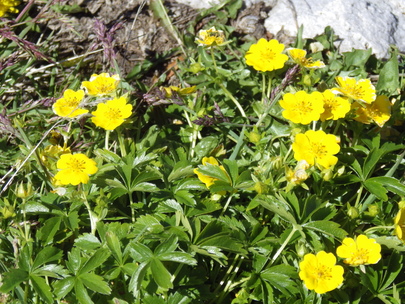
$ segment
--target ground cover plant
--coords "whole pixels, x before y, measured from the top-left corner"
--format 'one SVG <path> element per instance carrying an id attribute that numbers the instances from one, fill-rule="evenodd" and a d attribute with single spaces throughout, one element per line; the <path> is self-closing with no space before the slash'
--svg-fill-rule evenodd
<path id="1" fill-rule="evenodd" d="M 1 135 L 0 258 L 1 303 L 284 303 L 403 303 L 405 292 L 404 253 L 405 249 L 404 120 L 404 56 L 392 45 L 390 59 L 377 59 L 370 49 L 340 53 L 335 46 L 337 38 L 330 27 L 314 39 L 302 39 L 301 35 L 289 46 L 273 38 L 243 39 L 235 33 L 230 21 L 241 7 L 243 1 L 235 1 L 201 12 L 184 33 L 177 31 L 161 1 L 151 1 L 151 5 L 162 23 L 178 38 L 179 46 L 172 54 L 182 60 L 146 83 L 146 69 L 154 64 L 152 58 L 135 66 L 129 74 L 123 74 L 116 59 L 111 32 L 99 20 L 97 29 L 104 61 L 95 65 L 79 56 L 61 62 L 52 44 L 52 36 L 45 38 L 40 35 L 43 23 L 56 13 L 71 14 L 78 8 L 60 1 L 28 1 L 0 0 Z M 199 30 L 195 27 L 202 20 L 210 20 Z"/>

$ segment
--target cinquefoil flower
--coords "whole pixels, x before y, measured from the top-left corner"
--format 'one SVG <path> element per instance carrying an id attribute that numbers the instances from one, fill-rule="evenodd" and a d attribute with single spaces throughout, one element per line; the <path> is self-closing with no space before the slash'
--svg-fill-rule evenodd
<path id="1" fill-rule="evenodd" d="M 105 103 L 99 103 L 96 110 L 91 113 L 94 117 L 90 120 L 97 126 L 102 128 L 106 130 L 113 130 L 122 124 L 132 113 L 132 105 L 127 103 L 126 97 L 114 98 L 116 99 L 109 100 Z"/>
<path id="2" fill-rule="evenodd" d="M 295 123 L 308 124 L 314 121 L 319 120 L 321 113 L 324 112 L 324 105 L 323 96 L 321 92 L 316 92 L 308 93 L 304 91 L 299 91 L 295 93 L 286 93 L 283 97 L 283 99 L 279 102 L 282 108 L 286 110 L 282 112 L 283 117 Z"/>
<path id="3" fill-rule="evenodd" d="M 8 13 L 17 13 L 20 11 L 14 7 L 18 6 L 20 3 L 20 1 L 16 0 L 0 0 L 0 17 L 3 17 L 8 15 Z"/>
<path id="4" fill-rule="evenodd" d="M 381 245 L 377 243 L 374 239 L 370 239 L 364 235 L 359 235 L 356 239 L 350 238 L 345 238 L 342 243 L 342 245 L 338 247 L 336 252 L 338 256 L 345 259 L 344 263 L 354 266 L 369 264 L 374 264 L 378 262 L 381 258 Z"/>
<path id="5" fill-rule="evenodd" d="M 193 93 L 196 91 L 196 86 L 187 87 L 185 88 L 181 88 L 174 86 L 170 86 L 168 87 L 163 87 L 164 90 L 166 94 L 165 98 L 171 98 L 175 92 L 175 94 L 177 94 L 182 97 Z"/>
<path id="6" fill-rule="evenodd" d="M 401 241 L 405 242 L 405 208 L 401 208 L 397 214 L 394 220 L 394 231 L 396 235 Z"/>
<path id="7" fill-rule="evenodd" d="M 344 270 L 342 266 L 336 265 L 336 257 L 331 253 L 327 253 L 324 251 L 319 251 L 316 255 L 312 254 L 305 254 L 303 261 L 301 261 L 299 266 L 300 270 L 299 275 L 300 279 L 304 281 L 306 287 L 310 290 L 315 290 L 315 293 L 322 294 L 335 289 L 343 282 L 343 276 Z"/>
<path id="8" fill-rule="evenodd" d="M 198 168 L 196 169 L 194 169 L 194 173 L 198 175 L 199 180 L 205 184 L 207 188 L 209 188 L 218 180 L 217 178 L 206 175 L 200 172 Z M 212 157 L 204 157 L 202 160 L 202 165 L 204 166 L 208 164 L 214 165 L 215 166 L 219 166 L 219 168 L 225 172 L 226 172 L 224 167 L 221 164 L 220 166 L 218 162 L 214 157 L 210 156 Z"/>
<path id="9" fill-rule="evenodd" d="M 102 96 L 109 95 L 113 94 L 116 90 L 119 84 L 120 80 L 119 75 L 114 75 L 110 76 L 109 73 L 103 73 L 99 74 L 93 74 L 89 81 L 82 81 L 82 87 L 86 89 L 88 94 L 92 96 Z"/>
<path id="10" fill-rule="evenodd" d="M 284 49 L 284 45 L 279 43 L 277 40 L 273 39 L 269 41 L 261 37 L 257 44 L 251 45 L 248 51 L 245 56 L 246 62 L 247 65 L 252 66 L 255 70 L 264 72 L 267 71 L 271 71 L 283 68 L 285 63 L 288 59 L 288 56 L 282 53 Z"/>
<path id="11" fill-rule="evenodd" d="M 73 118 L 83 114 L 88 113 L 88 110 L 83 109 L 79 108 L 80 104 L 83 99 L 85 94 L 83 90 L 74 91 L 68 88 L 64 93 L 62 98 L 58 99 L 53 105 L 52 107 L 55 114 L 61 117 Z"/>
<path id="12" fill-rule="evenodd" d="M 207 46 L 209 47 L 223 44 L 225 41 L 225 36 L 223 31 L 221 30 L 216 30 L 215 26 L 210 28 L 211 29 L 205 30 L 201 30 L 199 31 L 195 40 L 201 46 Z"/>
<path id="13" fill-rule="evenodd" d="M 340 151 L 340 147 L 338 143 L 337 138 L 331 134 L 327 134 L 321 130 L 316 131 L 310 130 L 303 134 L 301 133 L 296 135 L 292 148 L 294 152 L 294 158 L 298 161 L 305 160 L 308 164 L 312 166 L 316 164 L 326 169 L 336 164 L 338 159 L 335 155 Z"/>
<path id="14" fill-rule="evenodd" d="M 312 58 L 306 58 L 307 53 L 305 50 L 294 48 L 287 50 L 289 57 L 297 64 L 302 67 L 310 69 L 314 69 L 321 68 L 325 67 L 325 65 L 321 60 L 313 61 Z"/>
<path id="15" fill-rule="evenodd" d="M 380 128 L 390 119 L 391 115 L 391 103 L 388 97 L 384 95 L 379 95 L 373 103 L 369 104 L 360 104 L 357 102 L 352 103 L 352 109 L 354 109 L 355 116 L 353 119 L 357 121 L 361 122 L 365 124 L 370 124 L 373 120 Z"/>
<path id="16" fill-rule="evenodd" d="M 351 77 L 341 77 L 339 76 L 335 78 L 338 85 L 339 86 L 332 89 L 333 93 L 342 95 L 357 101 L 360 101 L 366 103 L 371 103 L 375 100 L 376 96 L 376 92 L 375 88 L 371 83 L 370 79 L 363 79 L 357 80 Z"/>
<path id="17" fill-rule="evenodd" d="M 350 102 L 347 98 L 343 98 L 335 95 L 331 90 L 326 90 L 322 93 L 324 105 L 324 112 L 320 116 L 321 121 L 330 120 L 337 120 L 340 118 L 344 118 L 351 108 Z"/>
<path id="18" fill-rule="evenodd" d="M 84 154 L 80 153 L 74 154 L 62 154 L 57 163 L 57 168 L 61 170 L 54 176 L 57 185 L 69 185 L 67 184 L 77 185 L 81 183 L 86 184 L 89 180 L 89 175 L 94 174 L 98 171 L 95 161 L 89 158 Z"/>

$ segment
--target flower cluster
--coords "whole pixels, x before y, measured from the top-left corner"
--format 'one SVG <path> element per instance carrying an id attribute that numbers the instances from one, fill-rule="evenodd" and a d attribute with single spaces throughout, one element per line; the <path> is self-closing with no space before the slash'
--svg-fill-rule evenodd
<path id="1" fill-rule="evenodd" d="M 224 44 L 225 40 L 225 36 L 223 31 L 221 30 L 216 30 L 215 26 L 210 28 L 211 29 L 205 30 L 200 30 L 197 35 L 195 39 L 196 42 L 201 46 L 211 47 L 219 45 L 219 46 Z"/>
<path id="2" fill-rule="evenodd" d="M 91 121 L 97 126 L 107 130 L 114 130 L 124 122 L 132 113 L 132 104 L 127 104 L 127 100 L 125 96 L 115 97 L 120 80 L 119 75 L 113 75 L 111 76 L 107 73 L 102 73 L 98 75 L 93 73 L 89 81 L 82 81 L 82 89 L 75 91 L 68 89 L 64 92 L 63 97 L 57 100 L 53 106 L 53 110 L 56 115 L 66 118 L 74 118 L 90 112 L 83 107 L 91 105 L 90 104 L 89 100 L 96 98 L 97 108 L 95 111 L 91 112 L 92 116 Z M 89 97 L 85 98 L 86 92 Z"/>
<path id="3" fill-rule="evenodd" d="M 336 265 L 337 259 L 332 253 L 327 253 L 324 251 L 320 251 L 315 255 L 311 253 L 305 255 L 303 261 L 300 262 L 300 270 L 299 275 L 300 279 L 304 281 L 305 285 L 309 290 L 313 290 L 317 293 L 322 294 L 337 288 L 343 283 L 344 268 L 340 265 Z M 338 257 L 345 259 L 343 263 L 353 266 L 372 264 L 376 264 L 381 258 L 381 245 L 377 243 L 374 239 L 370 239 L 364 235 L 359 235 L 356 239 L 350 238 L 345 238 L 342 243 L 342 245 L 337 248 L 336 253 Z"/>

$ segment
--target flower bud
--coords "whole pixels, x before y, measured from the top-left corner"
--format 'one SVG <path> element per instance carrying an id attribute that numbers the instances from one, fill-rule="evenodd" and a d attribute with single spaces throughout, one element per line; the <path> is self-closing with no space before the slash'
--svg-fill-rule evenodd
<path id="1" fill-rule="evenodd" d="M 347 212 L 348 216 L 352 219 L 355 219 L 359 217 L 359 210 L 355 207 L 349 205 L 348 207 L 348 211 Z"/>
<path id="2" fill-rule="evenodd" d="M 25 188 L 23 183 L 21 182 L 18 186 L 16 192 L 16 196 L 20 198 L 24 199 L 32 195 L 33 193 L 32 185 L 29 181 L 27 184 L 27 188 Z"/>

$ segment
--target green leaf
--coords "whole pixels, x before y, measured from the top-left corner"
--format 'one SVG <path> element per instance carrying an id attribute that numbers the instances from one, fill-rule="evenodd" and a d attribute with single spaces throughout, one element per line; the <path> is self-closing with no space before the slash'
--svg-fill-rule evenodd
<path id="1" fill-rule="evenodd" d="M 372 178 L 367 180 L 363 183 L 365 187 L 367 190 L 378 198 L 384 201 L 386 201 L 388 200 L 387 191 L 379 181 L 376 181 Z"/>
<path id="2" fill-rule="evenodd" d="M 130 191 L 133 192 L 137 191 L 144 192 L 156 192 L 160 190 L 156 185 L 148 182 L 143 182 L 137 184 L 132 187 L 131 187 Z"/>
<path id="3" fill-rule="evenodd" d="M 327 221 L 314 221 L 302 225 L 302 227 L 326 234 L 326 235 L 334 237 L 340 240 L 341 240 L 347 236 L 348 234 L 345 230 L 341 229 L 339 224 L 335 222 Z"/>
<path id="4" fill-rule="evenodd" d="M 115 233 L 111 231 L 107 231 L 105 235 L 106 237 L 106 241 L 107 245 L 111 252 L 113 256 L 120 266 L 123 262 L 122 257 L 122 253 L 119 239 L 118 238 Z"/>
<path id="5" fill-rule="evenodd" d="M 393 94 L 400 88 L 399 77 L 398 49 L 395 49 L 392 53 L 391 59 L 387 61 L 384 66 L 381 70 L 379 74 L 379 78 L 376 87 L 377 91 L 382 92 L 380 91 L 385 91 L 389 94 Z"/>
<path id="6" fill-rule="evenodd" d="M 110 251 L 106 248 L 100 248 L 85 262 L 79 273 L 82 274 L 93 270 L 98 267 L 109 257 L 110 253 Z"/>
<path id="7" fill-rule="evenodd" d="M 69 252 L 68 253 L 68 260 L 66 263 L 67 268 L 73 273 L 77 273 L 81 265 L 81 260 L 80 249 L 75 247 Z"/>
<path id="8" fill-rule="evenodd" d="M 138 262 L 142 262 L 150 260 L 154 255 L 152 251 L 146 246 L 140 243 L 138 243 L 132 242 L 130 245 L 130 254 L 133 259 Z"/>
<path id="9" fill-rule="evenodd" d="M 173 251 L 177 248 L 178 244 L 178 238 L 176 235 L 172 234 L 170 237 L 160 244 L 158 245 L 154 251 L 154 254 L 157 255 L 164 253 L 172 252 Z"/>
<path id="10" fill-rule="evenodd" d="M 59 230 L 62 219 L 61 217 L 53 217 L 47 220 L 46 220 L 38 232 L 38 238 L 46 245 L 51 244 L 53 243 L 53 239 L 55 235 Z"/>
<path id="11" fill-rule="evenodd" d="M 139 291 L 144 277 L 149 266 L 149 261 L 147 262 L 140 263 L 136 270 L 132 275 L 131 279 L 128 285 L 128 289 L 133 291 L 134 296 L 136 297 Z"/>
<path id="12" fill-rule="evenodd" d="M 152 274 L 153 278 L 157 284 L 158 285 L 162 288 L 165 289 L 169 289 L 173 287 L 173 285 L 171 281 L 171 275 L 169 271 L 165 268 L 163 264 L 159 259 L 155 258 L 153 259 L 152 259 L 150 263 L 150 267 Z"/>
<path id="13" fill-rule="evenodd" d="M 164 261 L 168 261 L 185 264 L 192 265 L 192 266 L 197 265 L 197 262 L 190 254 L 182 252 L 165 252 L 167 253 L 162 253 L 156 256 L 159 260 Z"/>
<path id="14" fill-rule="evenodd" d="M 181 204 L 188 206 L 193 207 L 196 205 L 196 200 L 194 199 L 194 195 L 187 190 L 179 190 L 175 192 L 174 196 L 177 201 Z"/>
<path id="15" fill-rule="evenodd" d="M 344 57 L 344 63 L 347 69 L 349 69 L 354 66 L 363 68 L 372 53 L 372 49 L 370 48 L 371 49 L 363 50 L 358 49 L 350 52 L 347 52 L 343 53 Z"/>
<path id="16" fill-rule="evenodd" d="M 11 269 L 10 271 L 5 273 L 2 281 L 2 285 L 0 287 L 0 292 L 3 293 L 7 294 L 21 283 L 28 280 L 29 276 L 28 272 L 25 271 L 21 269 Z"/>
<path id="17" fill-rule="evenodd" d="M 374 177 L 367 180 L 369 181 L 373 181 L 379 183 L 385 187 L 388 190 L 400 196 L 405 196 L 405 185 L 404 185 L 395 178 L 391 177 L 382 176 L 380 177 Z"/>
<path id="18" fill-rule="evenodd" d="M 281 291 L 285 296 L 290 296 L 299 292 L 297 288 L 293 279 L 298 278 L 297 271 L 294 267 L 287 265 L 276 265 L 264 270 L 260 273 L 260 277 L 264 280 L 268 282 L 274 287 Z"/>
<path id="19" fill-rule="evenodd" d="M 87 233 L 84 234 L 76 238 L 74 242 L 77 247 L 85 251 L 91 251 L 96 249 L 100 247 L 101 245 L 101 243 L 97 237 L 91 234 Z"/>
<path id="20" fill-rule="evenodd" d="M 40 266 L 49 262 L 52 261 L 58 260 L 62 258 L 62 251 L 54 247 L 44 247 L 37 255 L 33 263 L 32 268 L 33 270 Z"/>
<path id="21" fill-rule="evenodd" d="M 111 293 L 111 289 L 108 285 L 108 283 L 104 281 L 102 277 L 93 273 L 85 273 L 83 274 L 82 274 L 78 277 L 88 289 L 103 294 L 108 295 Z"/>
<path id="22" fill-rule="evenodd" d="M 177 162 L 168 177 L 168 182 L 171 182 L 178 179 L 182 179 L 186 177 L 190 176 L 194 174 L 193 172 L 194 168 L 189 164 L 189 161 L 183 160 L 184 161 Z"/>
<path id="23" fill-rule="evenodd" d="M 41 299 L 47 303 L 53 303 L 53 295 L 52 295 L 50 286 L 47 284 L 44 278 L 34 275 L 30 275 L 30 279 L 33 287 L 36 292 L 40 297 Z"/>
<path id="24" fill-rule="evenodd" d="M 260 204 L 260 205 L 276 214 L 277 214 L 286 221 L 291 223 L 293 224 L 297 224 L 296 220 L 292 214 L 282 205 L 278 203 L 275 199 L 276 198 L 271 198 L 263 196 L 259 196 L 254 199 L 254 200 L 258 200 Z"/>
<path id="25" fill-rule="evenodd" d="M 74 286 L 76 297 L 80 304 L 94 304 L 94 303 L 91 299 L 85 287 L 81 281 L 80 280 L 76 280 L 76 282 Z"/>
<path id="26" fill-rule="evenodd" d="M 384 272 L 384 274 L 381 285 L 380 284 L 379 290 L 380 292 L 388 288 L 395 279 L 398 276 L 402 269 L 404 265 L 402 261 L 404 256 L 395 251 L 392 251 L 389 258 L 387 268 Z"/>
<path id="27" fill-rule="evenodd" d="M 61 280 L 56 281 L 53 285 L 54 288 L 54 292 L 57 298 L 60 299 L 64 298 L 73 288 L 75 284 L 75 277 L 68 277 Z"/>

